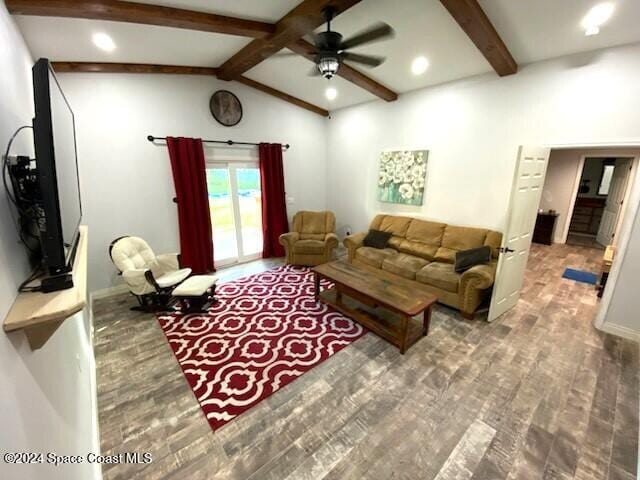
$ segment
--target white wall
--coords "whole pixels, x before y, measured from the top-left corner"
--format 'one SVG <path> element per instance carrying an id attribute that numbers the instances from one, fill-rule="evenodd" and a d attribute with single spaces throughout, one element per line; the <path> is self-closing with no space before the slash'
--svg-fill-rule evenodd
<path id="1" fill-rule="evenodd" d="M 295 202 L 287 206 L 290 217 L 298 209 L 324 209 L 326 205 L 326 119 L 322 117 L 234 82 L 228 83 L 210 77 L 166 75 L 63 74 L 58 77 L 76 116 L 79 158 L 84 199 L 84 217 L 93 237 L 89 247 L 90 290 L 102 289 L 121 283 L 107 255 L 108 244 L 118 236 L 129 234 L 145 237 L 157 252 L 179 251 L 176 207 L 172 200 L 175 195 L 168 154 L 166 146 L 155 146 L 146 140 L 146 136 L 188 136 L 201 138 L 258 142 L 263 141 L 288 143 L 292 146 L 284 155 L 286 191 Z M 218 89 L 227 89 L 236 93 L 243 105 L 244 117 L 236 127 L 222 127 L 211 117 L 208 105 L 211 94 Z M 248 153 L 232 150 L 225 154 L 240 155 Z"/>
<path id="2" fill-rule="evenodd" d="M 32 352 L 22 331 L 6 334 L 0 331 L 0 408 L 2 423 L 0 430 L 0 452 L 55 452 L 59 454 L 84 454 L 99 451 L 95 409 L 95 390 L 93 353 L 84 327 L 85 313 L 80 313 L 67 320 L 40 350 Z M 12 132 L 20 125 L 30 124 L 33 113 L 30 69 L 33 63 L 24 43 L 3 3 L 0 3 L 0 91 L 0 144 L 3 151 Z M 4 191 L 0 195 L 0 319 L 4 319 L 16 296 L 18 285 L 28 276 L 29 268 L 24 248 L 19 244 L 6 197 Z M 13 479 L 74 479 L 83 480 L 100 478 L 100 470 L 94 466 L 55 467 L 46 465 L 10 465 L 0 461 L 0 478 Z M 11 153 L 33 154 L 31 132 L 27 131 L 21 133 L 14 145 Z"/>
<path id="3" fill-rule="evenodd" d="M 640 209 L 637 209 L 637 203 L 640 199 L 640 191 L 636 189 L 632 198 L 636 207 L 636 211 L 629 215 L 628 229 L 622 228 L 623 243 L 625 243 L 624 254 L 618 254 L 608 280 L 603 300 L 609 307 L 600 313 L 596 321 L 596 325 L 605 331 L 635 340 L 640 342 L 640 318 L 638 314 L 640 310 L 640 299 L 638 295 L 638 280 L 640 273 Z M 640 171 L 636 179 L 636 185 L 640 184 Z"/>
<path id="4" fill-rule="evenodd" d="M 545 144 L 623 143 L 640 139 L 640 81 L 640 44 L 576 55 L 525 66 L 515 75 L 503 78 L 491 74 L 420 90 L 403 95 L 394 103 L 373 102 L 333 112 L 328 131 L 328 206 L 336 212 L 338 226 L 346 224 L 363 230 L 376 212 L 401 212 L 454 223 L 503 229 L 518 146 L 524 144 Z M 424 207 L 407 207 L 376 202 L 378 157 L 381 150 L 393 148 L 426 148 L 430 151 Z"/>
<path id="5" fill-rule="evenodd" d="M 541 199 L 540 207 L 544 210 L 555 209 L 558 213 L 554 237 L 554 243 L 565 243 L 575 200 L 575 193 L 576 182 L 583 157 L 640 157 L 640 149 L 628 148 L 585 148 L 583 149 L 554 149 L 551 153 Z M 593 189 L 597 190 L 597 183 L 600 177 L 600 173 L 598 173 Z"/>

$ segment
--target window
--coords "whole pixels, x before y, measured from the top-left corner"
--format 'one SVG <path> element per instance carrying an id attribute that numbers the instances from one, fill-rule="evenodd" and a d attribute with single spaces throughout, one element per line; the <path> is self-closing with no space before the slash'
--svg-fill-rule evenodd
<path id="1" fill-rule="evenodd" d="M 615 165 L 611 164 L 604 164 L 603 167 L 603 171 L 600 182 L 598 187 L 597 194 L 603 196 L 608 196 L 609 190 L 615 167 Z"/>

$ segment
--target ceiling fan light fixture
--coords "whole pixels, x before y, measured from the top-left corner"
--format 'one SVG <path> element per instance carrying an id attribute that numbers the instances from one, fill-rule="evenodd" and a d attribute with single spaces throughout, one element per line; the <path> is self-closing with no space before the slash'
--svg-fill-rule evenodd
<path id="1" fill-rule="evenodd" d="M 337 96 L 337 90 L 333 87 L 328 87 L 325 91 L 325 95 L 328 100 L 330 101 L 334 100 Z"/>
<path id="2" fill-rule="evenodd" d="M 334 57 L 323 57 L 318 61 L 317 65 L 320 72 L 323 77 L 327 79 L 331 79 L 337 72 L 339 68 L 340 64 L 338 59 Z"/>

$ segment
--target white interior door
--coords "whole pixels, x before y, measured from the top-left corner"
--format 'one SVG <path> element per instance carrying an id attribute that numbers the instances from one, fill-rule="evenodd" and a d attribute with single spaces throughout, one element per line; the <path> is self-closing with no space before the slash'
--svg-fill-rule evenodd
<path id="1" fill-rule="evenodd" d="M 614 235 L 620 215 L 627 188 L 629 176 L 631 169 L 632 159 L 620 159 L 616 161 L 615 165 L 609 186 L 606 204 L 604 209 L 596 238 L 597 242 L 604 246 L 612 244 Z"/>
<path id="2" fill-rule="evenodd" d="M 535 147 L 519 147 L 517 162 L 507 216 L 507 226 L 503 236 L 502 251 L 498 263 L 497 272 L 488 320 L 492 321 L 516 305 L 520 295 L 539 204 L 550 152 L 549 148 Z"/>

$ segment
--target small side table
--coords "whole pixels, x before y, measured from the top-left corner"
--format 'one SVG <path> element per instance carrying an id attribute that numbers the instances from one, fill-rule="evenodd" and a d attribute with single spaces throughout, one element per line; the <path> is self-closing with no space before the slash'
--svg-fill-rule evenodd
<path id="1" fill-rule="evenodd" d="M 597 287 L 597 293 L 598 299 L 602 297 L 608 278 L 609 274 L 615 255 L 616 250 L 615 246 L 611 245 L 606 247 L 605 252 L 603 256 L 601 274 L 600 280 Z"/>
<path id="2" fill-rule="evenodd" d="M 532 241 L 536 243 L 551 245 L 553 242 L 553 235 L 558 214 L 554 213 L 545 212 L 543 213 L 538 213 L 533 235 Z"/>

